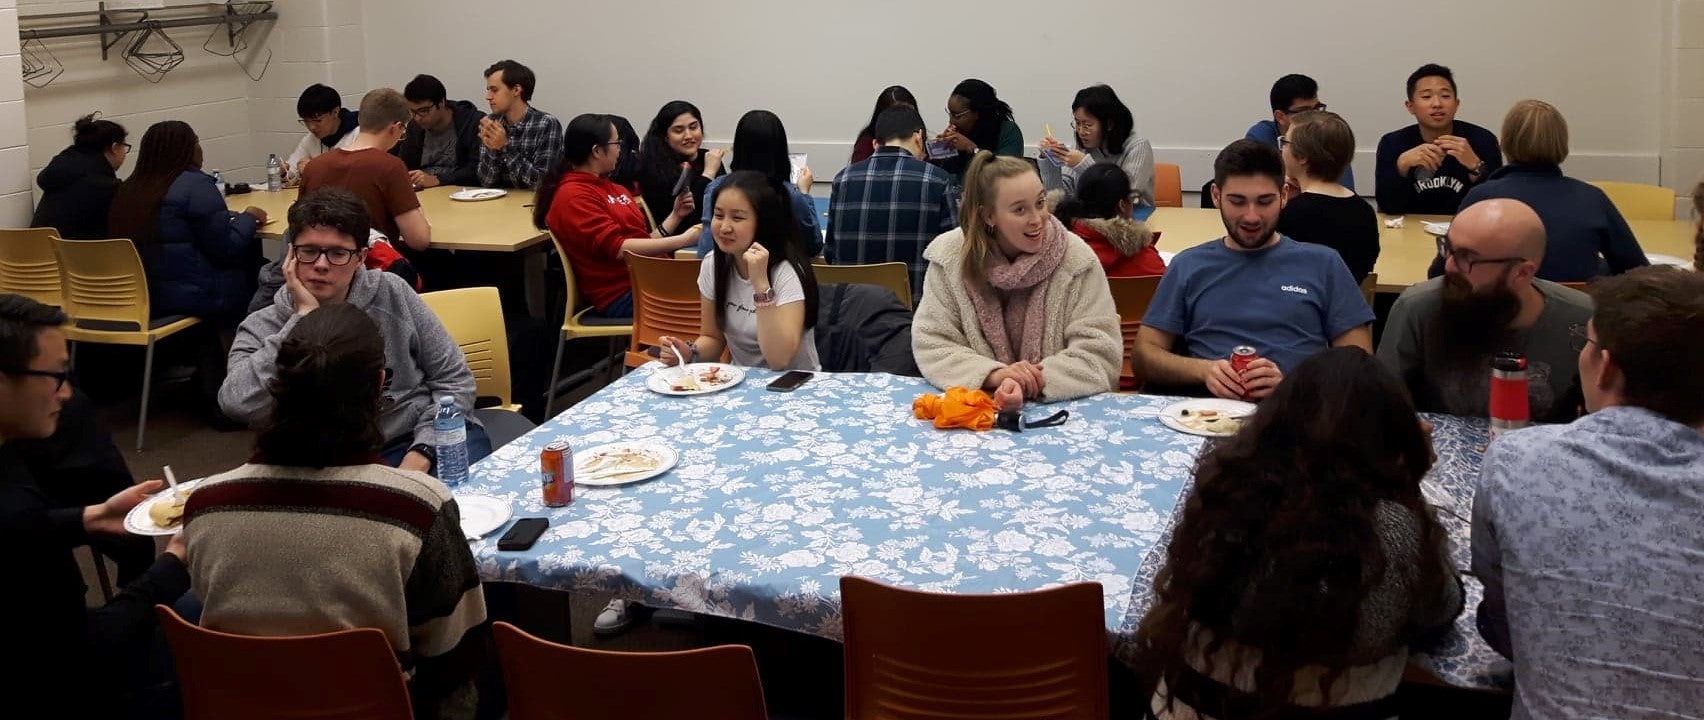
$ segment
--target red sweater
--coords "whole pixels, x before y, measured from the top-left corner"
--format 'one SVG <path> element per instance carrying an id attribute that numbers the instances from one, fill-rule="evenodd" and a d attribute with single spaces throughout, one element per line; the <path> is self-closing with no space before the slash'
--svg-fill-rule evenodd
<path id="1" fill-rule="evenodd" d="M 563 178 L 552 201 L 546 220 L 560 250 L 570 263 L 581 293 L 590 304 L 601 311 L 631 290 L 628 272 L 621 254 L 623 241 L 630 239 L 650 237 L 650 230 L 644 214 L 627 189 L 619 184 L 586 172 L 570 171 Z"/>

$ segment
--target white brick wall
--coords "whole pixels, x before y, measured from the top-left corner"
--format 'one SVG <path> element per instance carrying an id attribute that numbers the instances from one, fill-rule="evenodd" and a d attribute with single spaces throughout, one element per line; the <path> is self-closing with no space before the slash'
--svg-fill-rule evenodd
<path id="1" fill-rule="evenodd" d="M 28 225 L 33 205 L 28 188 L 30 173 L 27 144 L 28 136 L 19 50 L 16 0 L 0 0 L 0 227 L 24 227 Z"/>
<path id="2" fill-rule="evenodd" d="M 1663 184 L 1686 196 L 1704 176 L 1704 0 L 1671 0 L 1670 14 L 1671 22 L 1667 52 L 1670 81 L 1668 88 L 1669 100 L 1665 105 L 1667 114 L 1663 161 Z M 1681 218 L 1690 211 L 1690 198 L 1682 197 L 1678 199 Z"/>
<path id="3" fill-rule="evenodd" d="M 214 27 L 172 29 L 167 32 L 186 51 L 186 61 L 155 85 L 137 76 L 117 57 L 102 62 L 95 37 L 49 40 L 49 48 L 66 67 L 66 72 L 46 89 L 24 88 L 20 95 L 29 104 L 25 134 L 17 145 L 28 145 L 26 172 L 29 179 L 69 142 L 74 119 L 97 108 L 107 117 L 125 125 L 135 145 L 150 124 L 171 118 L 191 123 L 201 140 L 208 168 L 218 168 L 234 179 L 261 180 L 267 153 L 288 154 L 305 131 L 296 120 L 295 99 L 308 84 L 325 81 L 345 93 L 346 102 L 357 103 L 365 88 L 364 45 L 360 39 L 360 0 L 275 0 L 278 22 L 254 26 L 249 32 L 249 45 L 262 47 L 255 56 L 262 61 L 270 48 L 273 60 L 260 81 L 253 81 L 229 58 L 212 55 L 200 49 Z M 16 21 L 0 11 L 0 103 L 7 98 L 7 82 L 17 83 Z M 65 0 L 0 0 L 0 9 L 14 6 L 24 15 L 94 10 L 96 3 Z M 0 152 L 7 146 L 12 115 L 0 104 Z M 10 165 L 0 165 L 8 170 L 0 183 L 0 194 L 12 187 Z M 168 0 L 168 5 L 200 4 L 199 0 Z M 261 66 L 257 61 L 250 70 L 257 73 Z M 2 151 L 0 161 L 11 162 Z"/>

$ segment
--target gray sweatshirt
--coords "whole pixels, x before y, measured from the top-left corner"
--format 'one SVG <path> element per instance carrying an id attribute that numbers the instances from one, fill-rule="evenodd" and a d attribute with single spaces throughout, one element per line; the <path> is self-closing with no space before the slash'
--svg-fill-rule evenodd
<path id="1" fill-rule="evenodd" d="M 1076 181 L 1081 174 L 1095 164 L 1104 162 L 1118 164 L 1130 179 L 1133 193 L 1132 202 L 1137 205 L 1153 206 L 1155 199 L 1155 161 L 1151 144 L 1132 131 L 1121 150 L 1117 155 L 1110 154 L 1099 148 L 1086 151 L 1083 159 L 1077 166 L 1057 166 L 1045 157 L 1038 158 L 1038 167 L 1046 188 L 1050 190 L 1062 190 L 1068 195 L 1076 195 Z"/>
<path id="2" fill-rule="evenodd" d="M 390 379 L 384 393 L 386 407 L 379 422 L 387 445 L 409 437 L 413 443 L 432 443 L 436 396 L 452 395 L 463 412 L 471 411 L 476 398 L 476 383 L 461 350 L 437 318 L 407 283 L 394 274 L 358 268 L 353 278 L 347 301 L 367 312 L 382 330 Z M 220 406 L 229 417 L 252 425 L 266 418 L 273 403 L 267 387 L 276 375 L 277 354 L 282 342 L 299 320 L 288 287 L 279 289 L 272 304 L 251 314 L 239 327 L 227 361 L 227 376 L 219 391 Z M 476 422 L 470 413 L 467 422 Z"/>

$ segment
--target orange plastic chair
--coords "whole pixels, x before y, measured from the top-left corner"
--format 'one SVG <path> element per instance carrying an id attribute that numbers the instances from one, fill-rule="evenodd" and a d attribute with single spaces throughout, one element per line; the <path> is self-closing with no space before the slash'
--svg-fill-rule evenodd
<path id="1" fill-rule="evenodd" d="M 43 304 L 57 307 L 62 305 L 61 280 L 58 261 L 54 251 L 54 242 L 58 232 L 52 228 L 29 228 L 25 229 L 0 229 L 0 294 L 15 294 L 25 296 Z"/>
<path id="2" fill-rule="evenodd" d="M 1587 290 L 1589 282 L 1579 281 L 1572 282 L 1563 282 L 1558 284 L 1566 287 L 1583 292 Z"/>
<path id="3" fill-rule="evenodd" d="M 686 651 L 645 653 L 599 651 L 562 645 L 537 638 L 501 620 L 492 626 L 508 696 L 508 711 L 510 720 L 625 720 L 629 718 L 691 718 L 695 720 L 764 720 L 768 715 L 754 655 L 748 646 L 726 645 Z"/>
<path id="4" fill-rule="evenodd" d="M 1016 718 L 1084 719 L 1103 720 L 1108 716 L 1106 635 L 1102 587 L 1097 583 L 1078 583 L 1036 592 L 983 595 L 956 595 L 907 590 L 856 577 L 840 578 L 844 629 L 846 719 L 933 720 Z"/>
<path id="5" fill-rule="evenodd" d="M 1155 163 L 1155 207 L 1183 207 L 1180 166 L 1168 163 Z"/>
<path id="6" fill-rule="evenodd" d="M 644 350 L 659 344 L 659 337 L 667 335 L 690 341 L 698 337 L 701 326 L 701 294 L 696 283 L 702 261 L 695 259 L 658 258 L 630 253 L 624 253 L 629 272 L 634 302 L 634 314 L 630 346 L 626 355 L 626 367 L 637 367 L 653 359 Z"/>
<path id="7" fill-rule="evenodd" d="M 1119 390 L 1137 391 L 1141 388 L 1143 379 L 1134 368 L 1134 346 L 1142 319 L 1156 292 L 1162 275 L 1133 277 L 1109 277 L 1108 281 L 1120 319 L 1121 333 L 1124 345 L 1124 359 L 1119 384 Z"/>
<path id="8" fill-rule="evenodd" d="M 383 632 L 373 627 L 306 636 L 272 637 L 241 636 L 205 629 L 189 623 L 163 604 L 154 607 L 172 651 L 185 708 L 185 720 L 307 720 L 412 720 L 412 710 L 406 682 L 393 651 Z"/>

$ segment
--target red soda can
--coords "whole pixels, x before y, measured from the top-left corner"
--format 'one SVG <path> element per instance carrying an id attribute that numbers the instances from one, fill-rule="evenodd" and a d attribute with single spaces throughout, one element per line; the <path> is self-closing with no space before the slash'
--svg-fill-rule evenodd
<path id="1" fill-rule="evenodd" d="M 541 463 L 542 493 L 544 504 L 548 507 L 565 507 L 572 503 L 575 484 L 572 450 L 568 442 L 560 439 L 547 445 L 541 453 Z"/>
<path id="2" fill-rule="evenodd" d="M 1232 370 L 1240 375 L 1247 367 L 1251 362 L 1259 358 L 1257 351 L 1251 346 L 1241 345 L 1233 348 L 1230 359 Z"/>

